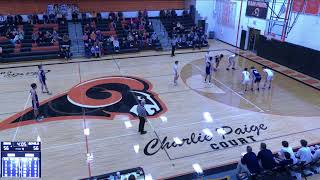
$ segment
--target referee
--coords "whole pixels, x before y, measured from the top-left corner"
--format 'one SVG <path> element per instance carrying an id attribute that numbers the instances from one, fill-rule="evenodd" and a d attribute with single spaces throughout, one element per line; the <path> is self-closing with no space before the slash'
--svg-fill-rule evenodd
<path id="1" fill-rule="evenodd" d="M 138 133 L 139 131 L 141 135 L 142 133 L 142 135 L 147 133 L 144 129 L 144 127 L 147 115 L 147 112 L 144 106 L 146 102 L 145 102 L 144 98 L 139 105 L 137 107 L 137 111 L 139 119 L 139 128 Z"/>

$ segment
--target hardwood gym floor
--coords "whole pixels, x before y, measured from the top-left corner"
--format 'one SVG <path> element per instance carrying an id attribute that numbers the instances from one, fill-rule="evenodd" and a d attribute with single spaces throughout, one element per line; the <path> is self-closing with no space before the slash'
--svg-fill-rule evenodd
<path id="1" fill-rule="evenodd" d="M 0 112 L 0 141 L 35 141 L 40 136 L 42 144 L 42 179 L 77 179 L 140 166 L 155 179 L 159 179 L 193 171 L 192 164 L 197 163 L 204 169 L 230 163 L 239 160 L 241 154 L 249 143 L 257 153 L 260 142 L 266 142 L 269 148 L 275 151 L 281 148 L 281 140 L 288 140 L 291 146 L 299 146 L 299 140 L 303 138 L 310 143 L 318 143 L 320 139 L 320 91 L 284 75 L 276 72 L 272 90 L 249 91 L 244 95 L 240 95 L 240 75 L 243 68 L 254 66 L 261 70 L 261 65 L 237 55 L 237 70 L 229 72 L 225 70 L 227 59 L 223 59 L 211 85 L 203 83 L 204 59 L 205 51 L 182 50 L 172 59 L 167 52 L 147 52 L 110 56 L 100 60 L 74 59 L 68 63 L 57 60 L 42 62 L 45 70 L 51 70 L 47 74 L 48 79 L 47 84 L 53 95 L 42 94 L 39 86 L 38 95 L 42 102 L 41 109 L 46 118 L 40 124 L 30 119 L 31 115 L 29 91 L 30 84 L 37 81 L 33 73 L 40 62 L 1 65 L 0 74 L 0 101 L 2 105 Z M 137 134 L 138 122 L 133 115 L 137 98 L 146 97 L 149 111 L 152 115 L 145 128 L 148 133 L 144 135 Z M 211 55 L 222 54 L 228 57 L 235 48 L 220 42 L 211 42 Z M 172 65 L 178 59 L 180 75 L 178 86 L 173 86 L 173 74 Z M 113 87 L 121 93 L 105 93 L 109 87 Z M 90 128 L 90 136 L 84 136 L 83 128 Z M 92 153 L 94 160 L 87 162 L 87 153 Z M 172 142 L 179 143 L 179 139 L 183 143 L 179 145 Z M 114 101 L 108 103 L 108 98 Z M 83 105 L 87 108 L 78 108 Z M 104 106 L 100 103 L 110 104 Z"/>

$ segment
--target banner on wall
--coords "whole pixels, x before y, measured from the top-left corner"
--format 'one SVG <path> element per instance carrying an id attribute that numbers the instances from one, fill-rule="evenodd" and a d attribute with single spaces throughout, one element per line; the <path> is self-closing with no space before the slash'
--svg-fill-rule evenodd
<path id="1" fill-rule="evenodd" d="M 236 8 L 236 2 L 232 2 L 223 0 L 219 1 L 216 1 L 216 5 L 215 12 L 217 12 L 217 23 L 222 25 L 225 26 L 233 28 L 235 27 Z"/>
<path id="2" fill-rule="evenodd" d="M 269 4 L 270 3 L 261 1 L 253 0 L 249 0 L 247 1 L 246 16 L 254 17 L 257 18 L 266 19 L 268 10 L 268 6 Z"/>
<path id="3" fill-rule="evenodd" d="M 298 13 L 303 13 L 311 15 L 318 15 L 320 12 L 320 0 L 294 0 L 293 2 L 293 6 L 292 11 Z"/>

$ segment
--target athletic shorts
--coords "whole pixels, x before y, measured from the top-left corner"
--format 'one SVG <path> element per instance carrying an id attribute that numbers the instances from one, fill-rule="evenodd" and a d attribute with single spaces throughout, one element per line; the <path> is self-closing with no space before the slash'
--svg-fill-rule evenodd
<path id="1" fill-rule="evenodd" d="M 206 74 L 209 75 L 211 74 L 210 68 L 206 68 Z"/>
<path id="2" fill-rule="evenodd" d="M 46 85 L 46 79 L 41 79 L 40 82 L 41 84 Z"/>
<path id="3" fill-rule="evenodd" d="M 242 83 L 243 85 L 251 83 L 250 82 L 250 80 L 248 79 L 246 79 L 242 81 Z"/>
<path id="4" fill-rule="evenodd" d="M 258 77 L 254 78 L 254 83 L 257 83 L 261 81 L 261 77 Z"/>
<path id="5" fill-rule="evenodd" d="M 273 76 L 267 76 L 266 79 L 268 81 L 272 81 L 273 80 Z"/>
<path id="6" fill-rule="evenodd" d="M 33 109 L 37 109 L 38 111 L 39 107 L 39 102 L 34 103 L 34 101 L 32 101 L 32 105 Z"/>

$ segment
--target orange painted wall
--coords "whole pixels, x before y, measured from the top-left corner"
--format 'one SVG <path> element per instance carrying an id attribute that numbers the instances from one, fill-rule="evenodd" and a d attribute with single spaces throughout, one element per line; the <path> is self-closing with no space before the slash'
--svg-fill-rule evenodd
<path id="1" fill-rule="evenodd" d="M 50 4 L 61 3 L 76 4 L 80 7 L 80 11 L 85 12 L 90 12 L 94 11 L 99 12 L 103 11 L 107 12 L 114 11 L 133 11 L 146 9 L 149 10 L 174 9 L 184 9 L 184 0 L 0 0 L 0 14 L 23 14 L 42 13 L 47 10 L 47 5 Z"/>

